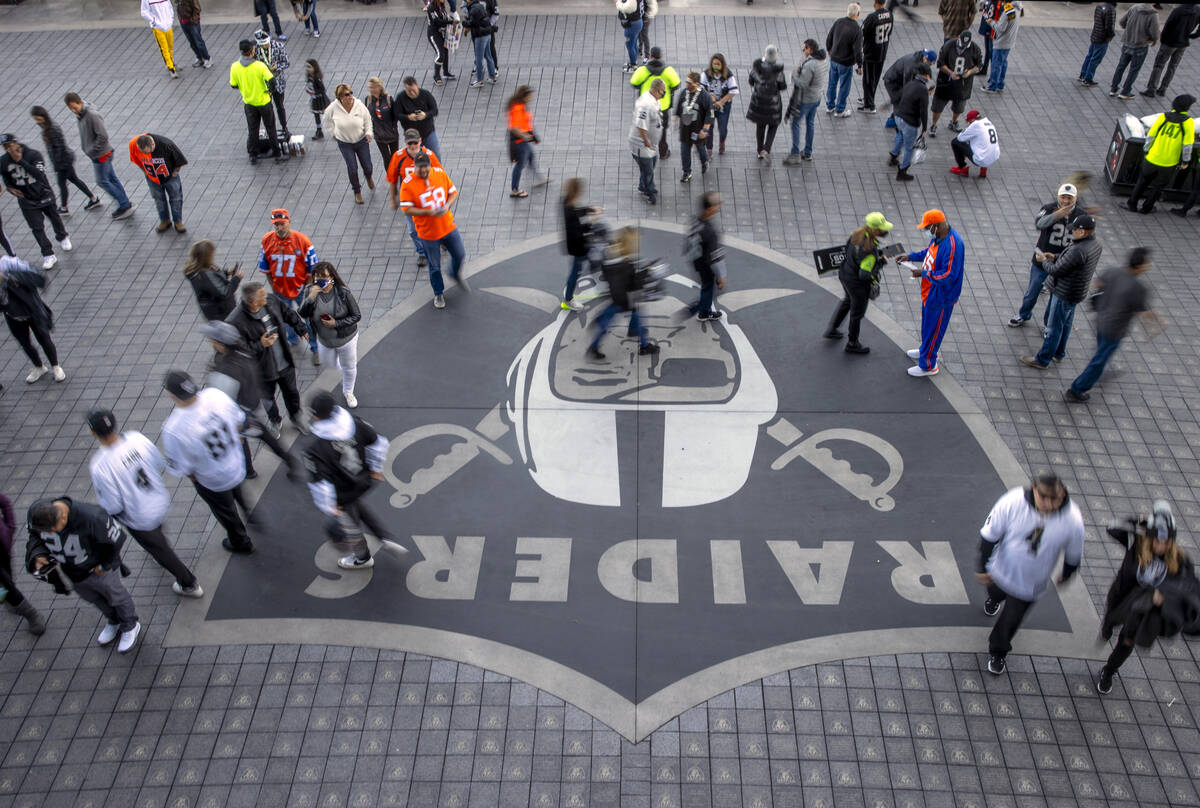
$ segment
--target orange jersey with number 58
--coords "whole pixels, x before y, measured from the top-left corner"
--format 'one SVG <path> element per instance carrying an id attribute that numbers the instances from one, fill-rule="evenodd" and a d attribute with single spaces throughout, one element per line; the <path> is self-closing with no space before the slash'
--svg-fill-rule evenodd
<path id="1" fill-rule="evenodd" d="M 423 179 L 414 173 L 402 182 L 399 195 L 401 208 L 415 208 L 429 210 L 446 206 L 451 193 L 456 192 L 456 188 L 446 173 L 441 168 L 431 167 L 428 178 Z M 414 216 L 413 220 L 418 237 L 424 240 L 433 241 L 439 240 L 453 231 L 456 227 L 452 213 L 447 210 L 442 216 Z"/>

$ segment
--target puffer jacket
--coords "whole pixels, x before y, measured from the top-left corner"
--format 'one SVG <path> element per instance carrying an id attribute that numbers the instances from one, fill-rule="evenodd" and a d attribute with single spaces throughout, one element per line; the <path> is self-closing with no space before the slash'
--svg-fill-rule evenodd
<path id="1" fill-rule="evenodd" d="M 793 78 L 793 91 L 790 98 L 787 112 L 788 118 L 799 114 L 801 104 L 818 102 L 822 99 L 828 80 L 829 64 L 824 50 L 819 50 L 807 56 L 795 72 Z"/>
<path id="2" fill-rule="evenodd" d="M 752 122 L 770 125 L 781 124 L 783 112 L 781 94 L 787 87 L 783 63 L 766 63 L 761 59 L 756 59 L 753 64 L 749 79 L 752 91 L 746 118 Z"/>
<path id="3" fill-rule="evenodd" d="M 1070 304 L 1078 304 L 1085 299 L 1091 286 L 1091 282 L 1102 253 L 1102 245 L 1093 235 L 1075 241 L 1055 259 L 1048 259 L 1042 263 L 1042 267 L 1049 275 L 1049 279 L 1053 286 L 1053 295 Z"/>
<path id="4" fill-rule="evenodd" d="M 1115 4 L 1108 2 L 1101 2 L 1094 11 L 1094 22 L 1090 37 L 1090 43 L 1101 44 L 1111 42 L 1115 36 L 1116 16 Z"/>

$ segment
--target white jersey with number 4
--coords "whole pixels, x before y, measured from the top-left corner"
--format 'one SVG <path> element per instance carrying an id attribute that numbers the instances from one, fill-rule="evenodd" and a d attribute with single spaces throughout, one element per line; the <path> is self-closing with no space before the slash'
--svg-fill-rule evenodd
<path id="1" fill-rule="evenodd" d="M 989 119 L 982 117 L 972 122 L 958 135 L 958 139 L 970 145 L 973 157 L 973 162 L 980 167 L 987 167 L 993 164 L 1000 156 L 1000 150 L 996 131 Z"/>
<path id="2" fill-rule="evenodd" d="M 193 476 L 196 482 L 210 490 L 220 492 L 229 490 L 240 484 L 245 478 L 245 464 L 239 429 L 245 418 L 243 410 L 225 393 L 213 388 L 204 388 L 197 393 L 195 401 L 188 407 L 177 406 L 164 424 L 162 432 L 162 443 L 168 470 L 178 476 Z"/>
<path id="3" fill-rule="evenodd" d="M 164 458 L 153 442 L 139 432 L 130 430 L 122 434 L 115 444 L 101 447 L 90 460 L 90 476 L 101 507 L 128 527 L 137 530 L 151 530 L 162 525 L 170 504 L 170 496 L 163 482 L 162 473 L 166 464 Z"/>

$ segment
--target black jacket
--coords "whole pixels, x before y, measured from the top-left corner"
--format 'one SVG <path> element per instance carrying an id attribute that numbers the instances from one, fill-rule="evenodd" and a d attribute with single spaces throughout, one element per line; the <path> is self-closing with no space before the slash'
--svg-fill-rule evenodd
<path id="1" fill-rule="evenodd" d="M 16 265 L 17 259 L 9 257 L 0 258 L 6 265 L 6 279 L 0 287 L 0 311 L 15 319 L 30 321 L 37 329 L 48 332 L 53 330 L 53 315 L 51 310 L 42 299 L 38 290 L 45 287 L 46 279 L 42 272 L 27 265 L 20 266 Z"/>
<path id="2" fill-rule="evenodd" d="M 445 28 L 453 23 L 454 20 L 448 6 L 443 5 L 440 9 L 431 4 L 427 9 L 427 32 L 429 36 L 434 38 L 439 41 L 444 41 L 445 32 Z"/>
<path id="3" fill-rule="evenodd" d="M 928 124 L 929 98 L 928 87 L 925 81 L 915 76 L 902 89 L 899 102 L 895 105 L 894 112 L 895 116 L 916 127 L 921 131 L 926 131 Z"/>
<path id="4" fill-rule="evenodd" d="M 349 441 L 336 441 L 311 435 L 303 454 L 304 464 L 310 475 L 310 481 L 316 483 L 327 482 L 333 485 L 338 506 L 343 507 L 354 502 L 366 494 L 373 484 L 367 457 L 367 449 L 378 441 L 378 433 L 369 423 L 351 414 L 355 431 Z M 357 462 L 347 463 L 342 448 L 352 448 Z"/>
<path id="5" fill-rule="evenodd" d="M 226 352 L 215 352 L 206 386 L 218 388 L 234 399 L 238 405 L 249 412 L 257 410 L 263 400 L 268 397 L 261 374 L 259 363 L 246 345 L 240 343 L 236 346 L 228 346 Z M 229 381 L 214 379 L 214 373 L 227 377 Z"/>
<path id="6" fill-rule="evenodd" d="M 71 168 L 74 161 L 74 154 L 67 144 L 65 137 L 61 129 L 57 124 L 49 123 L 42 131 L 43 137 L 51 163 L 56 172 L 62 172 Z"/>
<path id="7" fill-rule="evenodd" d="M 863 42 L 863 59 L 868 62 L 883 63 L 886 59 L 893 23 L 893 13 L 885 7 L 874 11 L 868 15 L 864 21 L 861 29 Z"/>
<path id="8" fill-rule="evenodd" d="M 343 286 L 333 286 L 333 293 L 337 302 L 335 309 L 335 332 L 338 338 L 343 338 L 351 336 L 357 332 L 361 318 L 361 312 L 356 300 L 348 288 Z M 314 314 L 316 306 L 316 300 L 310 300 L 306 293 L 302 296 L 298 311 L 299 316 L 304 319 L 315 319 Z"/>
<path id="9" fill-rule="evenodd" d="M 642 0 L 637 0 L 635 10 L 628 12 L 618 11 L 618 18 L 623 28 L 628 28 L 632 22 L 643 19 L 644 7 Z"/>
<path id="10" fill-rule="evenodd" d="M 1094 12 L 1094 21 L 1090 37 L 1092 43 L 1098 44 L 1110 42 L 1115 37 L 1116 15 L 1115 5 L 1110 2 L 1103 2 L 1098 4 Z"/>
<path id="11" fill-rule="evenodd" d="M 393 114 L 399 129 L 415 129 L 425 140 L 435 127 L 435 119 L 438 114 L 438 107 L 435 99 L 431 93 L 424 89 L 420 89 L 416 98 L 410 98 L 407 93 L 402 91 L 393 100 Z M 423 110 L 427 116 L 420 121 L 410 120 L 407 116 Z"/>
<path id="12" fill-rule="evenodd" d="M 923 51 L 917 51 L 899 58 L 890 66 L 883 76 L 884 86 L 890 97 L 898 97 L 907 83 L 914 77 L 916 65 L 923 63 Z"/>
<path id="13" fill-rule="evenodd" d="M 634 308 L 630 293 L 638 289 L 637 280 L 637 268 L 631 259 L 606 257 L 602 269 L 604 277 L 609 287 L 609 291 L 612 302 L 628 312 Z"/>
<path id="14" fill-rule="evenodd" d="M 589 214 L 589 207 L 583 206 L 563 205 L 567 255 L 575 256 L 587 256 L 589 252 L 588 239 L 592 231 L 592 225 L 583 218 Z"/>
<path id="15" fill-rule="evenodd" d="M 1200 7 L 1190 3 L 1180 3 L 1169 14 L 1161 30 L 1160 41 L 1162 45 L 1178 48 L 1185 48 L 1190 44 L 1190 40 L 1200 37 L 1200 31 L 1196 30 L 1200 22 Z"/>
<path id="16" fill-rule="evenodd" d="M 259 362 L 263 378 L 267 380 L 275 380 L 295 366 L 286 343 L 282 348 L 283 363 L 281 367 L 277 362 L 274 349 L 263 346 L 261 340 L 266 332 L 265 323 L 249 312 L 243 300 L 225 320 L 235 326 L 251 352 Z M 279 343 L 285 343 L 284 324 L 290 325 L 295 332 L 303 334 L 307 332 L 307 327 L 302 318 L 290 308 L 284 306 L 272 295 L 268 294 L 265 309 L 269 314 L 277 331 Z"/>
<path id="17" fill-rule="evenodd" d="M 491 35 L 494 31 L 490 20 L 492 15 L 496 13 L 495 0 L 470 0 L 466 7 L 464 15 L 464 25 L 470 32 L 473 39 Z"/>
<path id="18" fill-rule="evenodd" d="M 26 552 L 26 568 L 31 573 L 35 572 L 34 561 L 40 556 L 57 560 L 63 572 L 74 582 L 85 580 L 98 565 L 105 570 L 117 570 L 120 566 L 120 548 L 126 537 L 124 530 L 107 512 L 97 505 L 73 502 L 68 496 L 40 499 L 31 509 L 42 503 L 60 501 L 68 505 L 69 513 L 65 527 L 58 533 L 37 531 L 27 521 L 28 537 Z"/>
<path id="19" fill-rule="evenodd" d="M 32 210 L 56 203 L 54 192 L 45 172 L 45 164 L 41 153 L 22 144 L 23 152 L 21 160 L 16 161 L 6 152 L 0 156 L 0 174 L 6 187 L 22 192 L 23 196 L 17 200 L 21 210 Z"/>
<path id="20" fill-rule="evenodd" d="M 693 142 L 691 135 L 700 132 L 707 123 L 711 126 L 714 119 L 713 104 L 712 99 L 708 92 L 700 86 L 694 95 L 695 107 L 693 111 L 694 117 L 690 124 L 684 122 L 682 117 L 687 99 L 693 95 L 686 87 L 676 91 L 674 113 L 680 122 L 679 131 L 681 143 L 687 144 Z"/>
<path id="21" fill-rule="evenodd" d="M 1083 301 L 1087 296 L 1095 270 L 1102 254 L 1102 245 L 1093 235 L 1074 241 L 1057 258 L 1049 259 L 1042 264 L 1042 268 L 1047 271 L 1053 284 L 1053 294 L 1067 303 L 1076 304 Z"/>
<path id="22" fill-rule="evenodd" d="M 199 308 L 206 319 L 224 321 L 233 311 L 237 304 L 236 293 L 242 278 L 228 274 L 220 268 L 213 267 L 187 275 L 195 294 Z"/>
<path id="23" fill-rule="evenodd" d="M 1192 633 L 1200 623 L 1200 583 L 1196 580 L 1193 564 L 1186 557 L 1175 575 L 1168 575 L 1156 588 L 1141 585 L 1137 577 L 1139 565 L 1135 527 L 1128 523 L 1112 525 L 1107 530 L 1108 536 L 1125 548 L 1125 555 L 1107 594 L 1105 615 L 1102 624 L 1103 635 L 1110 636 L 1115 625 L 1123 625 L 1128 632 L 1132 633 L 1135 644 L 1148 648 L 1158 637 L 1173 637 L 1181 631 Z M 1154 588 L 1162 594 L 1164 603 L 1159 607 L 1153 604 Z"/>
<path id="24" fill-rule="evenodd" d="M 854 65 L 861 66 L 863 62 L 863 30 L 857 22 L 849 17 L 844 17 L 834 22 L 827 35 L 826 46 L 830 61 L 843 65 Z"/>
<path id="25" fill-rule="evenodd" d="M 769 63 L 757 58 L 752 67 L 749 79 L 752 92 L 746 117 L 753 122 L 776 126 L 782 122 L 783 110 L 781 94 L 787 87 L 783 63 Z"/>
<path id="26" fill-rule="evenodd" d="M 394 99 L 386 93 L 380 100 L 368 92 L 365 105 L 372 119 L 374 138 L 381 143 L 390 144 L 399 144 L 399 133 L 396 119 L 394 113 Z"/>
<path id="27" fill-rule="evenodd" d="M 845 256 L 839 271 L 839 278 L 843 283 L 858 284 L 867 284 L 876 283 L 882 274 L 880 270 L 884 261 L 879 251 L 879 242 L 867 235 L 862 244 L 855 244 L 852 238 L 847 241 L 845 249 Z M 874 266 L 870 270 L 863 268 L 863 263 L 870 255 L 875 258 Z"/>

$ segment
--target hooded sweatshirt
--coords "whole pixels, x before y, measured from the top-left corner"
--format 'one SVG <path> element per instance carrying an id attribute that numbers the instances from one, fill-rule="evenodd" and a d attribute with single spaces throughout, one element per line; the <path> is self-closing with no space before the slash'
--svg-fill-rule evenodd
<path id="1" fill-rule="evenodd" d="M 147 21 L 153 29 L 165 32 L 171 30 L 174 20 L 174 11 L 170 0 L 141 0 L 141 17 Z"/>
<path id="2" fill-rule="evenodd" d="M 263 106 L 272 102 L 267 84 L 274 76 L 266 65 L 252 55 L 243 55 L 231 65 L 230 74 L 230 86 L 240 90 L 244 103 L 248 106 Z"/>
<path id="3" fill-rule="evenodd" d="M 646 64 L 638 67 L 631 77 L 630 84 L 638 89 L 638 94 L 641 95 L 647 92 L 654 78 L 662 78 L 666 86 L 666 93 L 659 101 L 661 110 L 670 110 L 672 100 L 672 91 L 681 84 L 681 80 L 675 68 L 667 65 L 660 59 L 650 59 Z"/>
<path id="4" fill-rule="evenodd" d="M 1200 37 L 1200 31 L 1196 30 L 1200 22 L 1200 7 L 1190 3 L 1181 3 L 1172 10 L 1162 28 L 1161 35 L 1161 41 L 1163 45 L 1177 48 L 1187 48 L 1191 40 Z"/>
<path id="5" fill-rule="evenodd" d="M 1017 33 L 1024 10 L 1020 2 L 1013 0 L 1011 3 L 1005 3 L 1003 10 L 995 25 L 993 41 L 993 49 L 1008 50 L 1014 46 Z"/>
<path id="6" fill-rule="evenodd" d="M 1119 19 L 1118 24 L 1124 31 L 1122 45 L 1130 47 L 1145 47 L 1158 40 L 1160 29 L 1156 12 L 1149 3 L 1138 3 L 1133 6 Z"/>
<path id="7" fill-rule="evenodd" d="M 335 406 L 329 418 L 312 422 L 312 439 L 304 454 L 304 463 L 310 475 L 309 490 L 318 509 L 329 515 L 336 515 L 339 507 L 352 503 L 365 494 L 372 484 L 371 474 L 381 472 L 388 452 L 389 441 L 381 435 L 368 423 L 352 415 L 345 409 Z"/>
<path id="8" fill-rule="evenodd" d="M 1190 162 L 1194 137 L 1194 120 L 1187 113 L 1173 110 L 1160 114 L 1147 133 L 1144 148 L 1146 161 L 1161 167 L 1171 167 Z"/>
<path id="9" fill-rule="evenodd" d="M 805 57 L 795 72 L 793 78 L 793 89 L 787 111 L 789 116 L 798 115 L 802 104 L 818 102 L 822 99 L 828 79 L 829 68 L 825 50 L 819 49 Z"/>
<path id="10" fill-rule="evenodd" d="M 97 160 L 113 152 L 103 120 L 99 113 L 91 105 L 84 104 L 77 115 L 79 133 L 82 151 L 91 159 Z"/>

